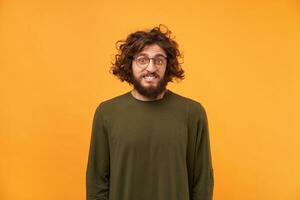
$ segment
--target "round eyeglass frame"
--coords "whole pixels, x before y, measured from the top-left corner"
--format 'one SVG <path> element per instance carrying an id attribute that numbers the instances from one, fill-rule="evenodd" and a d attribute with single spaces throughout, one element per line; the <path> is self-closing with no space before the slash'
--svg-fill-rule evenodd
<path id="1" fill-rule="evenodd" d="M 163 55 L 161 55 L 153 57 L 149 57 L 146 55 L 137 55 L 139 56 L 134 56 L 133 59 L 136 63 L 137 65 L 140 69 L 144 69 L 148 67 L 151 61 L 152 60 L 153 60 L 153 64 L 157 67 L 159 67 L 166 66 L 168 61 L 167 57 Z M 142 66 L 138 63 L 137 58 L 139 58 L 140 57 L 144 57 L 148 59 L 147 65 L 146 63 L 144 66 Z M 159 57 L 163 57 L 165 59 L 165 63 L 162 63 L 164 64 L 160 66 L 156 63 L 156 59 Z"/>

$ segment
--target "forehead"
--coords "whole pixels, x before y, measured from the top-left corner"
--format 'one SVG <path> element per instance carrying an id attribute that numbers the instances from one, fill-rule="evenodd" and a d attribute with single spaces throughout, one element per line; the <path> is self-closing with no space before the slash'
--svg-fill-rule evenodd
<path id="1" fill-rule="evenodd" d="M 164 50 L 158 45 L 156 44 L 151 44 L 153 45 L 148 45 L 143 48 L 141 52 L 138 53 L 138 55 L 143 54 L 145 54 L 149 56 L 162 55 L 166 56 L 166 54 Z"/>

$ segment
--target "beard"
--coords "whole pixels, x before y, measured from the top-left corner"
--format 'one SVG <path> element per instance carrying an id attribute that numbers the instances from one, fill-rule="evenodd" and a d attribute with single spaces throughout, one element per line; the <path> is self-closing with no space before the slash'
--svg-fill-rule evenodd
<path id="1" fill-rule="evenodd" d="M 159 80 L 156 86 L 152 86 L 145 87 L 141 84 L 142 78 L 139 80 L 133 75 L 132 83 L 134 87 L 138 92 L 139 93 L 144 96 L 152 100 L 156 99 L 160 93 L 161 95 L 161 93 L 166 90 L 166 87 L 168 83 L 166 76 L 165 76 Z"/>

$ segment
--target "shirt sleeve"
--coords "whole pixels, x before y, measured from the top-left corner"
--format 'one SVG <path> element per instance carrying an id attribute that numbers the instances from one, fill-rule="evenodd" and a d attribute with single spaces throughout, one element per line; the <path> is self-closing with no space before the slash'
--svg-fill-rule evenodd
<path id="1" fill-rule="evenodd" d="M 108 137 L 107 132 L 105 126 L 105 121 L 101 112 L 100 104 L 95 111 L 92 126 L 92 131 L 91 136 L 90 145 L 86 175 L 86 200 L 109 200 L 109 183 L 110 171 L 109 152 Z"/>
<path id="2" fill-rule="evenodd" d="M 190 190 L 191 194 L 190 195 L 190 200 L 212 200 L 213 198 L 214 178 L 212 162 L 211 155 L 209 133 L 208 122 L 206 112 L 203 106 L 201 104 L 196 111 L 191 122 L 194 128 L 190 128 L 193 132 L 191 135 L 193 136 L 190 143 L 191 145 L 189 159 L 190 170 L 191 176 L 190 181 L 191 185 Z"/>

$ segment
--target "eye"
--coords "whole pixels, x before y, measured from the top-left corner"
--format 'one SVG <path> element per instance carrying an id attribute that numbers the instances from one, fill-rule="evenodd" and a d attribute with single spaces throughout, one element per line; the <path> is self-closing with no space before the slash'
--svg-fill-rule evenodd
<path id="1" fill-rule="evenodd" d="M 144 56 L 139 56 L 141 57 L 137 57 L 137 62 L 141 64 L 145 64 L 148 63 L 148 58 Z"/>
<path id="2" fill-rule="evenodd" d="M 164 57 L 160 56 L 155 58 L 155 63 L 159 65 L 161 65 L 165 64 L 166 60 Z"/>

